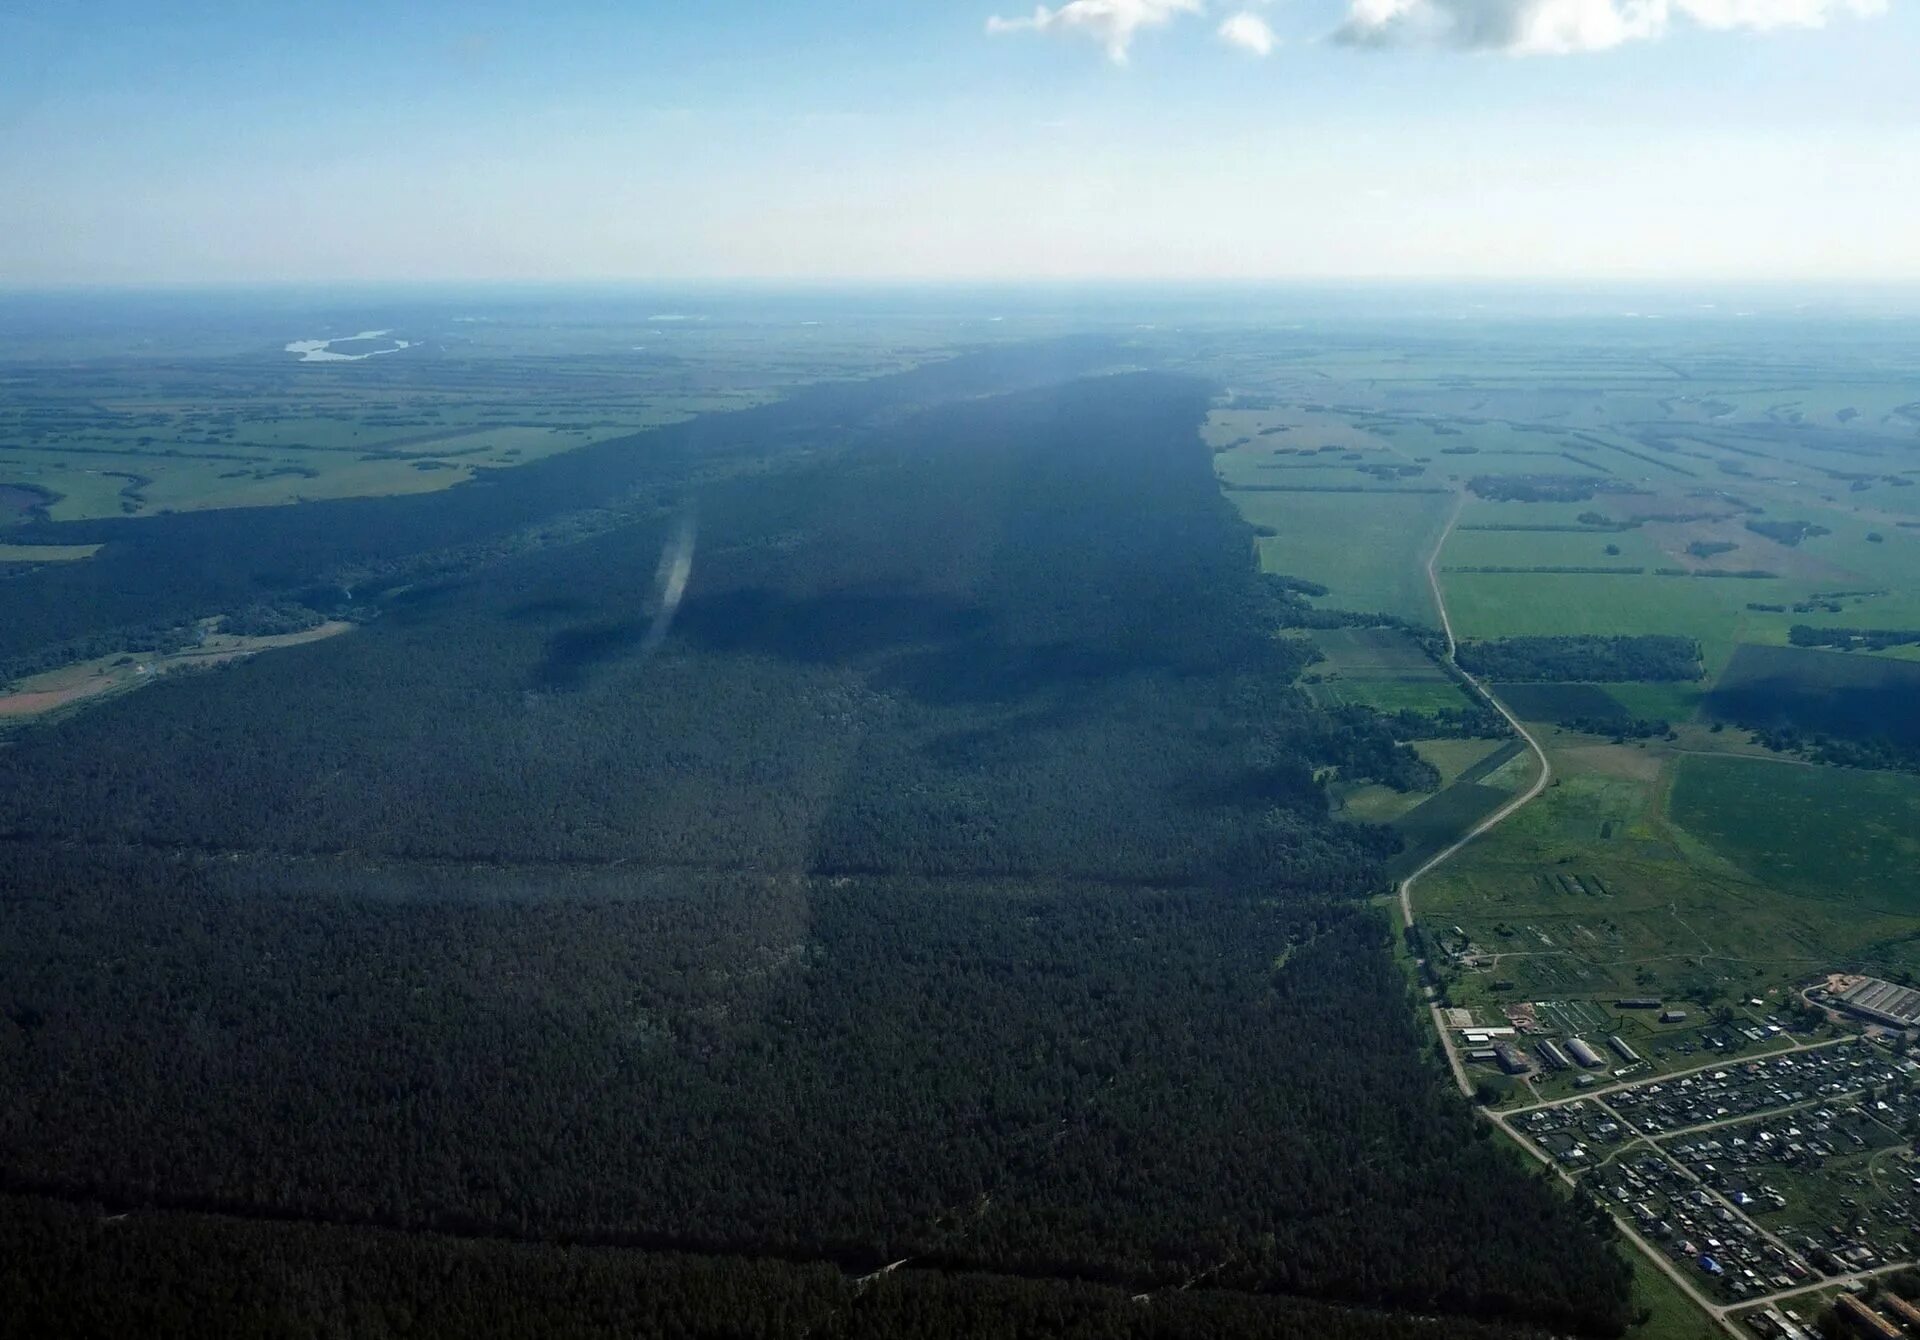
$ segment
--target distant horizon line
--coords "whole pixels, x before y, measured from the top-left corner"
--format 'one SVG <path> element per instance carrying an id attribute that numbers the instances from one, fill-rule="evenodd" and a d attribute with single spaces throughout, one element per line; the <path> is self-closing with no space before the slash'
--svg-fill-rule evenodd
<path id="1" fill-rule="evenodd" d="M 428 289 L 495 288 L 532 289 L 624 288 L 854 290 L 1002 288 L 1006 289 L 1169 288 L 1212 289 L 1232 287 L 1311 289 L 1418 287 L 1569 289 L 1734 287 L 1776 291 L 1811 287 L 1920 290 L 1920 276 L 1748 276 L 1703 274 L 1683 276 L 1439 275 L 1354 274 L 1333 276 L 851 276 L 676 276 L 528 277 L 523 276 L 175 279 L 11 279 L 0 275 L 0 294 L 341 289 Z"/>

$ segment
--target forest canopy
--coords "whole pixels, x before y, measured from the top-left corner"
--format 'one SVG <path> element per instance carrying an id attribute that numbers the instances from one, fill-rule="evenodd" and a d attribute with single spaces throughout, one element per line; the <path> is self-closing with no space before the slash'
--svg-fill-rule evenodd
<path id="1" fill-rule="evenodd" d="M 297 624 L 350 594 L 360 626 L 341 636 L 159 684 L 15 738 L 0 763 L 0 1188 L 63 1201 L 325 1227 L 727 1258 L 746 1329 L 770 1333 L 833 1282 L 743 1263 L 813 1263 L 860 1275 L 907 1256 L 924 1268 L 1147 1289 L 1211 1288 L 1612 1336 L 1624 1326 L 1628 1282 L 1605 1219 L 1520 1170 L 1441 1081 L 1376 909 L 1395 835 L 1330 817 L 1322 773 L 1417 787 L 1433 776 L 1377 713 L 1315 707 L 1292 682 L 1312 652 L 1278 630 L 1320 617 L 1303 585 L 1263 577 L 1196 432 L 1211 390 L 1192 379 L 1137 373 L 1041 387 L 988 367 L 842 389 L 426 497 L 334 511 L 337 533 L 295 522 L 275 564 L 250 524 L 102 530 L 107 544 L 228 574 L 145 613 Z M 979 1284 L 903 1291 L 893 1317 L 964 1315 Z M 20 654 L 98 632 L 29 601 L 43 619 L 10 637 Z M 185 1270 L 152 1239 L 102 1270 Z M 1090 1302 L 1088 1333 L 1139 1334 Z M 1420 1331 L 1344 1319 L 1353 1336 Z"/>

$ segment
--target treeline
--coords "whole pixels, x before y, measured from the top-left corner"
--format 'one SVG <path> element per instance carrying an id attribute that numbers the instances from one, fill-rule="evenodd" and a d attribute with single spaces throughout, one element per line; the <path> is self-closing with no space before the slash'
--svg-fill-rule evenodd
<path id="1" fill-rule="evenodd" d="M 1425 738 L 1501 738 L 1512 734 L 1512 729 L 1505 717 L 1474 695 L 1468 707 L 1425 710 L 1401 709 L 1389 715 L 1388 719 L 1396 737 L 1404 739 Z"/>
<path id="2" fill-rule="evenodd" d="M 1608 737 L 1616 742 L 1661 737 L 1669 737 L 1673 734 L 1671 724 L 1665 719 L 1607 715 L 1597 716 L 1569 715 L 1558 718 L 1556 724 L 1563 728 L 1582 733 Z"/>
<path id="3" fill-rule="evenodd" d="M 1835 627 L 1816 627 L 1796 623 L 1789 630 L 1790 645 L 1802 647 L 1833 647 L 1874 651 L 1900 646 L 1920 644 L 1920 629 L 1878 629 Z"/>
<path id="4" fill-rule="evenodd" d="M 1894 658 L 1838 655 L 1804 649 L 1742 645 L 1703 703 L 1712 719 L 1750 729 L 1767 746 L 1829 764 L 1908 770 L 1920 768 L 1920 667 Z"/>
<path id="5" fill-rule="evenodd" d="M 1589 476 L 1573 476 L 1538 474 L 1498 474 L 1475 476 L 1469 480 L 1469 487 L 1477 496 L 1490 501 L 1548 502 L 1579 502 L 1589 500 L 1600 492 L 1616 493 L 1633 491 L 1617 481 Z"/>
<path id="6" fill-rule="evenodd" d="M 1648 570 L 1643 566 L 1621 565 L 1541 565 L 1529 566 L 1507 565 L 1461 565 L 1442 568 L 1445 572 L 1463 574 L 1566 574 L 1607 575 L 1642 575 Z"/>
<path id="7" fill-rule="evenodd" d="M 112 1214 L 99 1207 L 0 1195 L 0 1337 L 16 1340 L 88 1340 L 105 1334 L 202 1340 L 263 1336 L 507 1340 L 564 1336 L 574 1340 L 675 1340 L 692 1335 L 839 1340 L 938 1339 L 1017 1335 L 1099 1340 L 1524 1340 L 1539 1332 L 1210 1290 L 1162 1290 L 1143 1302 L 1112 1286 L 905 1268 L 869 1281 L 852 1278 L 827 1265 L 369 1232 L 188 1214 Z"/>
<path id="8" fill-rule="evenodd" d="M 1698 678 L 1702 670 L 1699 643 L 1687 636 L 1651 635 L 1599 635 L 1533 636 L 1463 642 L 1457 649 L 1457 661 L 1466 671 L 1497 680 L 1524 682 L 1686 681 Z"/>
<path id="9" fill-rule="evenodd" d="M 1520 1170 L 1473 1119 L 1431 1064 L 1381 917 L 1366 906 L 1286 906 L 1258 896 L 872 880 L 636 875 L 613 869 L 529 882 L 524 873 L 7 848 L 0 901 L 0 1141 L 7 1187 L 103 1202 L 694 1251 L 821 1257 L 859 1274 L 896 1260 L 1168 1288 L 1204 1275 L 1213 1285 L 1613 1333 L 1623 1319 L 1625 1271 L 1600 1220 Z"/>
<path id="10" fill-rule="evenodd" d="M 325 622 L 326 616 L 306 606 L 290 601 L 272 603 L 257 603 L 224 618 L 219 626 L 222 632 L 242 636 L 279 636 L 307 631 Z"/>
<path id="11" fill-rule="evenodd" d="M 1772 751 L 1794 754 L 1820 764 L 1888 771 L 1920 771 L 1920 743 L 1911 738 L 1879 733 L 1836 734 L 1826 730 L 1804 725 L 1739 721 L 1751 729 L 1757 742 Z M 1906 720 L 1907 734 L 1911 735 L 1912 723 Z"/>
<path id="12" fill-rule="evenodd" d="M 1654 570 L 1655 575 L 1666 577 L 1715 578 L 1758 580 L 1777 579 L 1780 574 L 1769 569 L 1717 569 L 1707 568 L 1693 569 L 1661 567 Z"/>

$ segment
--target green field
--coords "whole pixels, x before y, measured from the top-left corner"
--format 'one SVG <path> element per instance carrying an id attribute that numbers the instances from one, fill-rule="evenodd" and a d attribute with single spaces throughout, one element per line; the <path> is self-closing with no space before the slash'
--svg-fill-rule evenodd
<path id="1" fill-rule="evenodd" d="M 1302 577 L 1326 585 L 1331 593 L 1321 604 L 1387 614 L 1431 626 L 1438 622 L 1424 570 L 1425 558 L 1445 524 L 1452 499 L 1442 494 L 1332 494 L 1231 492 L 1228 496 L 1252 524 L 1271 527 L 1277 534 L 1258 540 L 1261 565 L 1267 571 Z"/>
<path id="2" fill-rule="evenodd" d="M 1810 898 L 1893 913 L 1920 916 L 1920 890 L 1914 887 L 1915 870 L 1920 868 L 1920 777 L 1727 758 L 1688 757 L 1679 760 L 1672 796 L 1673 819 L 1724 858 L 1766 881 Z"/>
<path id="3" fill-rule="evenodd" d="M 1227 406 L 1211 414 L 1203 436 L 1215 450 L 1215 469 L 1227 488 L 1226 496 L 1260 532 L 1259 553 L 1263 570 L 1314 580 L 1330 589 L 1324 605 L 1392 615 L 1426 625 L 1438 624 L 1423 566 L 1453 508 L 1452 486 L 1377 432 L 1336 415 L 1313 410 L 1237 410 Z M 1422 470 L 1418 476 L 1383 478 L 1361 472 L 1363 466 L 1382 471 Z M 1317 492 L 1292 490 L 1324 488 L 1365 491 Z"/>
<path id="4" fill-rule="evenodd" d="M 1494 683 L 1489 687 L 1510 709 L 1525 720 L 1550 722 L 1565 719 L 1624 720 L 1633 714 L 1608 689 L 1597 684 L 1581 683 L 1527 683 Z"/>
<path id="5" fill-rule="evenodd" d="M 1672 560 L 1642 530 L 1611 532 L 1455 530 L 1449 536 L 1440 558 L 1442 569 L 1483 566 L 1642 566 L 1650 569 L 1668 564 Z"/>
<path id="6" fill-rule="evenodd" d="M 0 563 L 31 563 L 75 561 L 91 557 L 101 547 L 97 544 L 85 545 L 16 545 L 0 544 Z"/>
<path id="7" fill-rule="evenodd" d="M 1778 595 L 1747 589 L 1777 586 L 1773 582 L 1601 574 L 1484 574 L 1448 573 L 1442 578 L 1457 635 L 1466 638 L 1494 638 L 1531 635 L 1656 633 L 1690 636 L 1700 640 L 1710 674 L 1726 662 L 1749 621 L 1760 617 L 1743 611 L 1743 601 L 1777 601 Z"/>
<path id="8" fill-rule="evenodd" d="M 1434 793 L 1399 792 L 1378 783 L 1349 788 L 1337 782 L 1331 787 L 1336 809 L 1343 818 L 1390 824 L 1437 797 Z M 1409 742 L 1423 759 L 1434 766 L 1440 777 L 1439 786 L 1443 792 L 1468 772 L 1485 767 L 1493 755 L 1508 748 L 1509 741 L 1482 739 L 1434 739 Z"/>
<path id="9" fill-rule="evenodd" d="M 1329 705 L 1360 704 L 1383 712 L 1459 710 L 1471 705 L 1467 694 L 1410 635 L 1397 628 L 1339 628 L 1313 631 L 1311 640 L 1324 657 L 1305 674 L 1305 686 L 1316 701 Z"/>
<path id="10" fill-rule="evenodd" d="M 215 348 L 169 331 L 100 333 L 72 350 L 73 361 L 34 364 L 32 396 L 0 397 L 0 484 L 28 484 L 58 495 L 45 510 L 56 521 L 434 491 L 503 468 L 708 412 L 747 408 L 808 383 L 901 368 L 952 350 L 953 325 L 851 321 L 836 331 L 760 322 L 721 326 L 691 321 L 660 329 L 642 311 L 555 322 L 536 310 L 472 321 L 428 306 L 394 328 L 412 347 L 365 361 L 306 363 L 281 348 L 288 338 L 325 336 L 329 331 L 290 328 L 276 339 L 258 333 Z"/>
<path id="11" fill-rule="evenodd" d="M 1794 984 L 1844 961 L 1872 962 L 1891 972 L 1920 964 L 1920 922 L 1911 902 L 1854 895 L 1847 917 L 1834 916 L 1834 890 L 1795 884 L 1756 856 L 1770 811 L 1738 808 L 1781 801 L 1775 788 L 1863 777 L 1764 760 L 1676 756 L 1667 745 L 1610 745 L 1556 731 L 1548 738 L 1558 780 L 1543 796 L 1421 882 L 1417 913 L 1432 925 L 1460 925 L 1474 944 L 1499 957 L 1483 970 L 1461 972 L 1450 983 L 1455 1003 L 1496 1009 L 1515 1001 L 1583 999 L 1605 1004 L 1620 995 L 1658 995 L 1712 1000 L 1759 996 L 1782 999 Z M 1745 845 L 1727 850 L 1694 828 L 1699 793 L 1680 789 L 1672 819 L 1667 812 L 1668 787 L 1675 768 L 1746 780 L 1722 792 L 1721 821 L 1748 829 Z M 1868 858 L 1863 879 L 1899 867 L 1899 857 Z M 1832 844 L 1868 839 L 1868 832 L 1841 829 Z M 1893 779 L 1901 795 L 1913 795 L 1911 779 Z M 1747 784 L 1770 788 L 1763 796 L 1741 790 Z"/>
<path id="12" fill-rule="evenodd" d="M 1642 1254 L 1629 1248 L 1622 1250 L 1634 1265 L 1633 1304 L 1636 1317 L 1645 1316 L 1626 1332 L 1627 1340 L 1722 1340 L 1724 1333 L 1658 1268 L 1649 1263 Z"/>

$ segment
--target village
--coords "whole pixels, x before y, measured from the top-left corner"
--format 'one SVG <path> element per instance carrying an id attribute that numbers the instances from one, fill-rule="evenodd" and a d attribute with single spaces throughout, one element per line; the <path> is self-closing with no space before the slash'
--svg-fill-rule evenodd
<path id="1" fill-rule="evenodd" d="M 1805 1318 L 1835 1305 L 1841 1326 L 1865 1335 L 1920 1334 L 1920 1313 L 1893 1292 L 1855 1298 L 1913 1262 L 1920 1243 L 1920 1047 L 1915 1032 L 1920 994 L 1874 978 L 1834 976 L 1804 989 L 1806 1002 L 1821 1009 L 1822 1026 L 1809 1027 L 1806 1015 L 1764 1010 L 1760 1001 L 1690 1033 L 1685 1013 L 1652 999 L 1619 999 L 1610 1014 L 1598 1001 L 1536 1002 L 1508 1009 L 1500 1024 L 1480 1024 L 1464 1009 L 1445 1014 L 1461 1058 L 1483 1075 L 1482 1098 L 1508 1096 L 1494 1120 L 1604 1205 L 1622 1227 L 1668 1259 L 1676 1272 L 1756 1334 L 1788 1337 L 1819 1334 Z M 1656 1059 L 1623 1037 L 1637 1015 L 1650 1015 L 1669 1028 Z"/>

